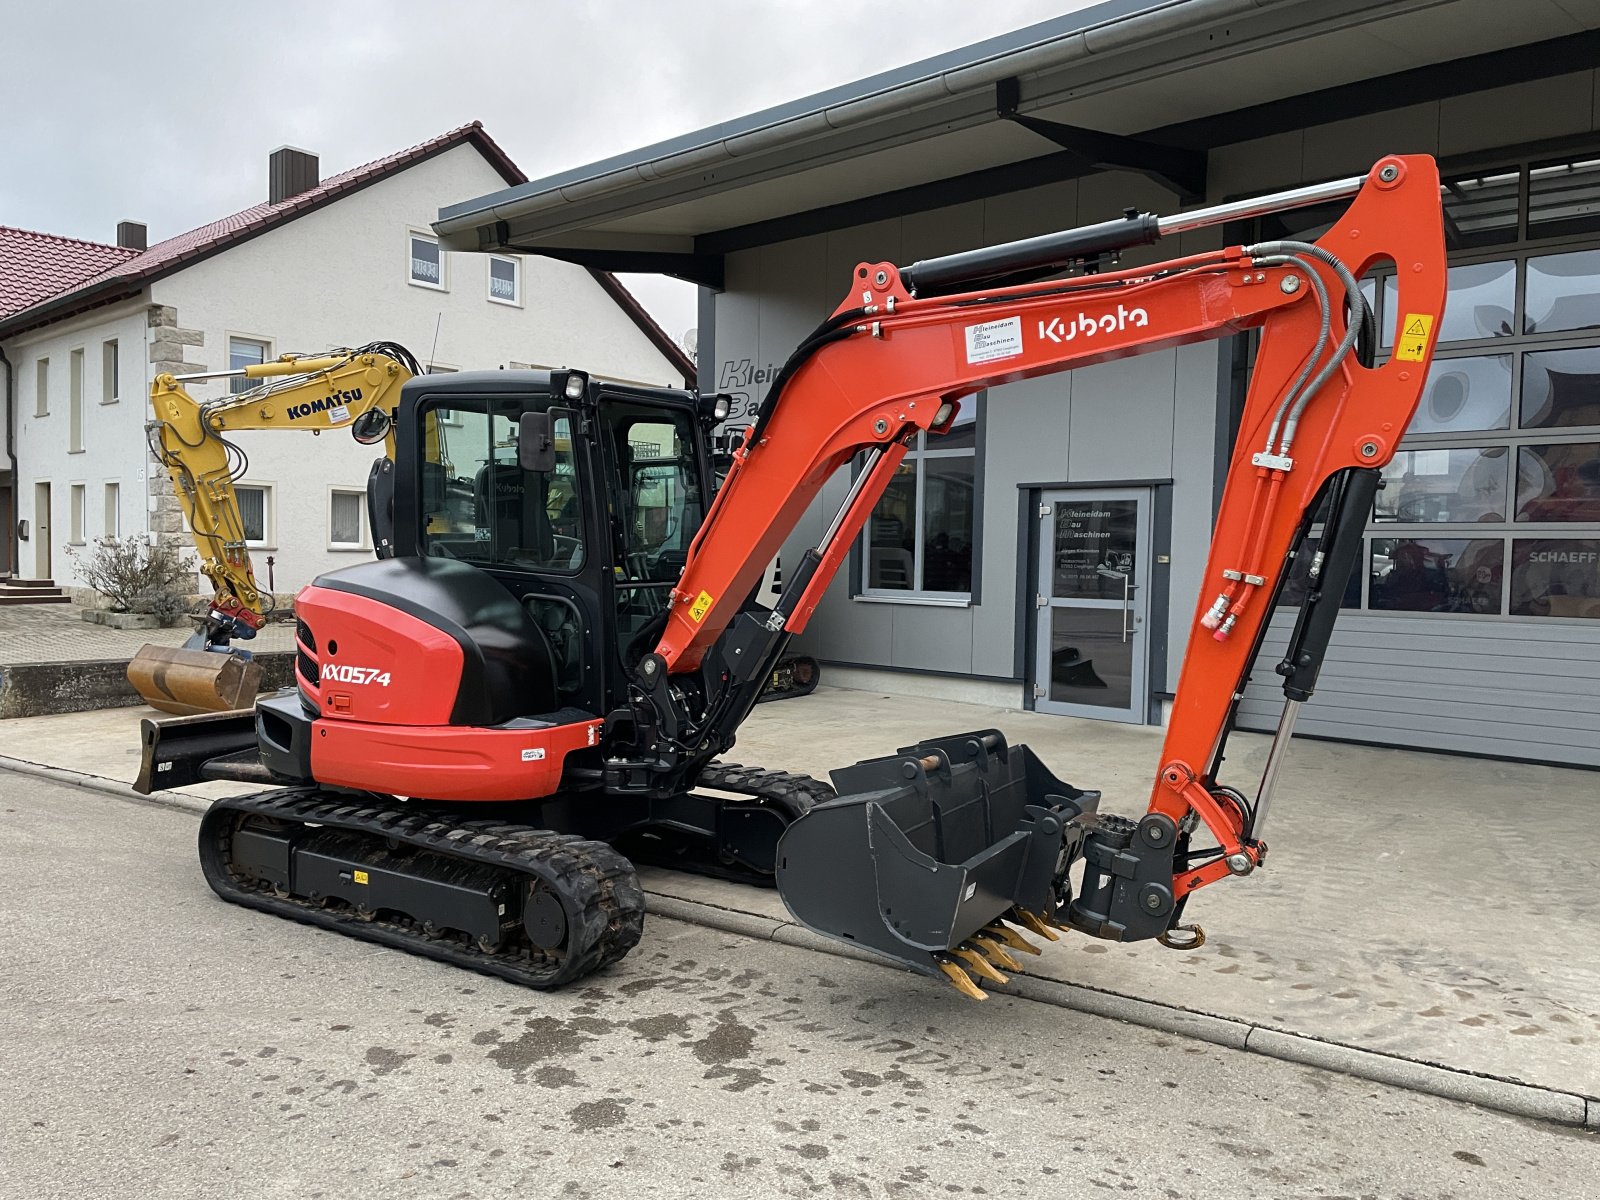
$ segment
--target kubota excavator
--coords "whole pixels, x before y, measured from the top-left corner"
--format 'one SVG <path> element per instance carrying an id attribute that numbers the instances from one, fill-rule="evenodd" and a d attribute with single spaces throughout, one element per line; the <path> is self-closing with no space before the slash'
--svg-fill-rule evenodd
<path id="1" fill-rule="evenodd" d="M 1362 177 L 1163 218 L 1147 214 L 912 264 L 861 263 L 844 302 L 788 359 L 712 501 L 701 428 L 717 420 L 721 399 L 613 386 L 576 371 L 482 373 L 412 379 L 401 391 L 396 428 L 395 531 L 395 557 L 325 574 L 297 596 L 297 688 L 259 703 L 254 714 L 146 722 L 141 790 L 219 777 L 283 785 L 214 803 L 199 829 L 202 871 L 224 899 L 540 987 L 556 987 L 622 958 L 640 937 L 644 904 L 629 856 L 774 882 L 798 921 L 982 998 L 981 986 L 1060 931 L 1193 948 L 1203 935 L 1181 918 L 1197 889 L 1263 864 L 1267 810 L 1299 707 L 1311 694 L 1379 482 L 1420 398 L 1445 297 L 1446 268 L 1437 167 L 1427 156 L 1389 156 Z M 1115 816 L 993 729 L 938 738 L 833 772 L 834 787 L 718 765 L 788 641 L 804 627 L 917 433 L 949 430 L 961 399 L 985 387 L 1255 328 L 1261 335 L 1157 777 L 1142 816 Z M 1283 661 L 1284 714 L 1253 796 L 1223 779 L 1224 745 L 1272 607 L 1297 556 L 1309 584 Z M 1133 269 L 1082 269 L 1120 251 L 1195 228 L 1353 196 L 1347 211 L 1317 243 L 1279 240 L 1194 254 Z M 855 463 L 849 494 L 769 610 L 753 601 L 761 572 L 829 477 Z M 1388 361 L 1375 365 L 1376 323 L 1357 281 L 1370 271 L 1393 271 L 1393 339 Z M 471 473 L 448 479 L 418 448 L 442 438 Z"/>

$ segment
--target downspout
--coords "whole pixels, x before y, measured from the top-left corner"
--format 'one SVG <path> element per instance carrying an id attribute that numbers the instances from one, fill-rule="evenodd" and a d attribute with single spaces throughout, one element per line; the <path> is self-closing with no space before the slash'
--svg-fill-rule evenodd
<path id="1" fill-rule="evenodd" d="M 6 450 L 11 484 L 12 502 L 5 533 L 7 549 L 7 563 L 10 574 L 15 578 L 18 574 L 19 544 L 17 538 L 18 527 L 16 513 L 20 497 L 20 486 L 18 474 L 18 464 L 15 447 L 16 432 L 15 371 L 14 365 L 5 354 L 4 347 L 0 344 L 0 362 L 5 365 L 7 377 L 5 392 L 7 417 L 6 426 Z"/>

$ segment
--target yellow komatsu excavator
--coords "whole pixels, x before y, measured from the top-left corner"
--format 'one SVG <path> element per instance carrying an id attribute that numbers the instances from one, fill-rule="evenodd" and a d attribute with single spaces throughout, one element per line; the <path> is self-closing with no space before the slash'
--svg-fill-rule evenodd
<path id="1" fill-rule="evenodd" d="M 278 360 L 228 371 L 156 376 L 151 389 L 152 418 L 146 428 L 151 451 L 170 476 L 199 553 L 199 568 L 215 589 L 203 622 L 183 648 L 145 645 L 131 661 L 126 675 L 143 700 L 159 710 L 181 715 L 249 708 L 259 688 L 260 668 L 248 650 L 233 647 L 232 641 L 253 639 L 272 608 L 257 586 L 247 546 L 246 532 L 234 486 L 246 459 L 224 435 L 242 430 L 287 429 L 313 432 L 349 428 L 358 443 L 384 446 L 386 456 L 375 463 L 368 489 L 369 507 L 387 506 L 394 454 L 393 417 L 403 383 L 422 372 L 413 354 L 395 343 L 376 342 L 354 349 L 336 349 L 315 358 L 287 355 Z M 249 390 L 202 402 L 189 394 L 184 384 L 223 377 L 263 381 Z M 378 553 L 383 556 L 387 513 L 371 512 Z"/>

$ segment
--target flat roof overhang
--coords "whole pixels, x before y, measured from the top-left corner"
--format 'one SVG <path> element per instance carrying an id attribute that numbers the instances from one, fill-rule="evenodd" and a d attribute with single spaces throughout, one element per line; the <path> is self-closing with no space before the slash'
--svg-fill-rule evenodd
<path id="1" fill-rule="evenodd" d="M 1548 0 L 1272 0 L 1111 0 L 1089 9 L 639 150 L 442 209 L 434 227 L 450 250 L 537 253 L 605 270 L 659 272 L 720 289 L 723 256 L 730 251 L 1108 170 L 1134 170 L 1153 177 L 1175 195 L 1174 207 L 1205 194 L 1206 150 L 1232 142 L 1514 83 L 1592 69 L 1600 59 L 1598 23 Z"/>

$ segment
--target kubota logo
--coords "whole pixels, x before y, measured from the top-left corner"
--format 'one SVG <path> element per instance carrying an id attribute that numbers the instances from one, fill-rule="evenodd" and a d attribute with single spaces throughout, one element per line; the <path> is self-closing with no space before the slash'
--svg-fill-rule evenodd
<path id="1" fill-rule="evenodd" d="M 323 682 L 338 682 L 358 685 L 377 684 L 384 687 L 389 686 L 391 677 L 389 672 L 373 668 L 339 664 L 326 664 L 321 667 L 320 677 Z"/>
<path id="2" fill-rule="evenodd" d="M 1071 318 L 1053 317 L 1047 322 L 1041 319 L 1038 324 L 1040 337 L 1059 344 L 1071 341 L 1081 334 L 1087 338 L 1121 331 L 1130 328 L 1144 328 L 1149 324 L 1148 312 L 1142 307 L 1128 308 L 1119 303 L 1115 314 L 1108 313 L 1097 318 L 1081 312 Z"/>

